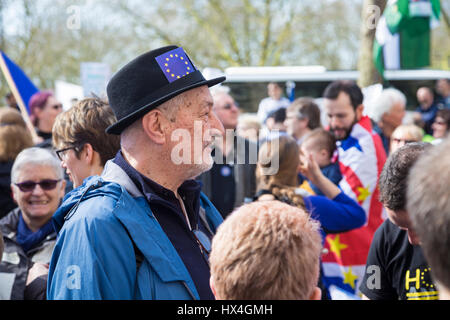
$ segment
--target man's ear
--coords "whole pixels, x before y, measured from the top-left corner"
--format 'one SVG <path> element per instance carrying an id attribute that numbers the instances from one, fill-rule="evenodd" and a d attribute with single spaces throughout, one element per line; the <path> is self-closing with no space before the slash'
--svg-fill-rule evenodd
<path id="1" fill-rule="evenodd" d="M 221 299 L 217 296 L 216 291 L 214 284 L 214 282 L 212 276 L 210 278 L 210 287 L 214 296 L 215 296 L 216 300 L 220 300 Z"/>
<path id="2" fill-rule="evenodd" d="M 320 288 L 316 287 L 313 292 L 311 296 L 310 295 L 310 300 L 321 300 L 321 297 L 322 293 Z"/>
<path id="3" fill-rule="evenodd" d="M 358 107 L 357 105 L 356 111 L 355 109 L 357 120 L 358 121 L 360 121 L 363 115 L 364 107 L 363 103 L 362 105 L 361 103 Z"/>
<path id="4" fill-rule="evenodd" d="M 142 121 L 142 125 L 143 129 L 146 134 L 154 143 L 162 145 L 166 142 L 166 137 L 168 125 L 168 121 L 159 109 L 154 109 L 143 116 Z"/>

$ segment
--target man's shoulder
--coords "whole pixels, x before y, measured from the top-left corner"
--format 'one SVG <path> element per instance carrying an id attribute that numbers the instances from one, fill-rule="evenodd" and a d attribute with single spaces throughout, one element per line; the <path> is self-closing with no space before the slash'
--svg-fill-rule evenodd
<path id="1" fill-rule="evenodd" d="M 134 201 L 125 188 L 116 182 L 105 181 L 100 177 L 96 177 L 86 182 L 82 187 L 74 191 L 75 193 L 66 198 L 57 213 L 56 218 L 60 215 L 64 215 L 64 224 L 69 225 L 83 220 L 90 224 L 96 222 L 116 221 L 116 215 L 118 210 L 128 210 L 127 208 L 131 207 Z"/>

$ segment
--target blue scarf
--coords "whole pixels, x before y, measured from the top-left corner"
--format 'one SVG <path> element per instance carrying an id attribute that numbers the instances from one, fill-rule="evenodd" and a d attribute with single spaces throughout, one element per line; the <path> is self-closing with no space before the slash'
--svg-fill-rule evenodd
<path id="1" fill-rule="evenodd" d="M 49 235 L 54 232 L 53 225 L 51 219 L 37 231 L 35 232 L 29 229 L 22 217 L 22 211 L 19 214 L 19 221 L 17 229 L 17 235 L 16 239 L 25 252 L 27 252 L 41 244 L 42 241 Z"/>

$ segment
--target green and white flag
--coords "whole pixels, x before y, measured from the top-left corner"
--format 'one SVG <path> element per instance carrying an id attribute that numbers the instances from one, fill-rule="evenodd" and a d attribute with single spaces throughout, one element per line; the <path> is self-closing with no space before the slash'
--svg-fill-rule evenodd
<path id="1" fill-rule="evenodd" d="M 377 69 L 384 78 L 384 70 L 415 69 L 425 67 L 430 65 L 430 35 L 431 25 L 435 20 L 439 20 L 440 10 L 440 5 L 439 0 L 389 0 L 382 16 L 379 20 L 377 26 L 373 50 L 374 62 Z"/>

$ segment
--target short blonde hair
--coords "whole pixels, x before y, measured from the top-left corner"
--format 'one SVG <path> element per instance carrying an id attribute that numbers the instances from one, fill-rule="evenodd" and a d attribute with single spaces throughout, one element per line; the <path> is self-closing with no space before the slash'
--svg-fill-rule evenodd
<path id="1" fill-rule="evenodd" d="M 423 130 L 419 127 L 414 124 L 402 124 L 397 127 L 392 133 L 391 138 L 395 136 L 401 135 L 403 137 L 407 136 L 409 141 L 410 140 L 416 142 L 422 141 L 423 137 Z"/>
<path id="2" fill-rule="evenodd" d="M 17 110 L 7 107 L 0 109 L 0 161 L 2 162 L 13 161 L 20 152 L 24 149 L 33 146 L 33 142 L 31 134 L 26 125 L 26 124 L 21 115 Z"/>
<path id="3" fill-rule="evenodd" d="M 309 299 L 313 293 L 318 283 L 320 254 L 322 246 L 319 231 L 319 223 L 311 220 L 305 211 L 278 201 L 259 201 L 244 205 L 232 213 L 220 226 L 212 242 L 212 249 L 210 257 L 211 269 L 211 275 L 218 298 L 223 299 L 267 300 L 278 299 Z"/>
<path id="4" fill-rule="evenodd" d="M 120 140 L 119 136 L 105 133 L 106 128 L 116 122 L 116 118 L 112 110 L 107 102 L 96 98 L 87 98 L 80 101 L 74 106 L 65 112 L 58 115 L 52 130 L 53 134 L 53 145 L 57 148 L 65 148 L 69 145 L 89 143 L 92 147 L 100 156 L 101 165 L 104 166 L 107 160 L 114 158 L 117 152 L 120 148 Z"/>

